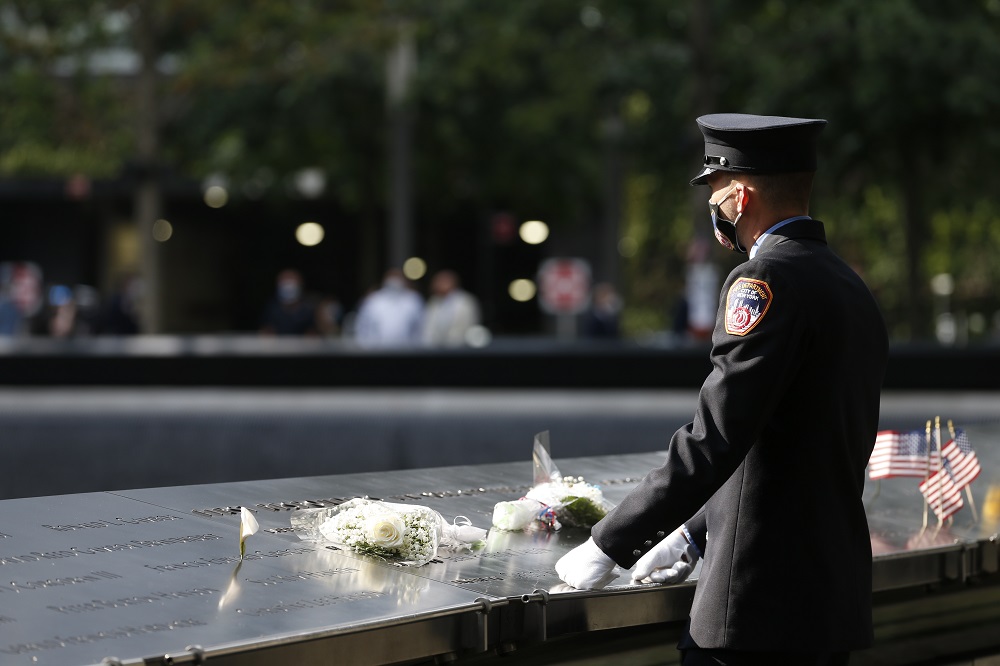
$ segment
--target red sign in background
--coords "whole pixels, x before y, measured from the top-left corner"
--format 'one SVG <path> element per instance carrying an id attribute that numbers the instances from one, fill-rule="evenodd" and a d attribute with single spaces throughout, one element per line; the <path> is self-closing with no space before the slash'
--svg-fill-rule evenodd
<path id="1" fill-rule="evenodd" d="M 589 305 L 591 284 L 591 272 L 589 264 L 582 259 L 570 258 L 555 258 L 544 261 L 539 270 L 539 303 L 543 310 L 551 314 L 564 315 L 578 314 L 586 310 Z"/>

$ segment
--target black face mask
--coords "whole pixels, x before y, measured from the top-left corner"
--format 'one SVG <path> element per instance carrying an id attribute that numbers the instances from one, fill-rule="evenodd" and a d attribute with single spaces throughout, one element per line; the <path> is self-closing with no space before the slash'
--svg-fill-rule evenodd
<path id="1" fill-rule="evenodd" d="M 735 220 L 729 221 L 721 215 L 720 206 L 722 202 L 726 200 L 735 189 L 735 187 L 718 202 L 714 203 L 710 201 L 709 206 L 711 217 L 716 238 L 720 244 L 730 250 L 746 254 L 747 250 L 740 245 L 736 231 L 736 225 L 743 213 L 738 214 Z"/>

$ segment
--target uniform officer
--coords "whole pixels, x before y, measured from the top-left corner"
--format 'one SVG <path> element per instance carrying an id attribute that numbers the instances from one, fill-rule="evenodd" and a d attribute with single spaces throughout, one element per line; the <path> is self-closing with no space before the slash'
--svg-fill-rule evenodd
<path id="1" fill-rule="evenodd" d="M 697 119 L 705 144 L 704 168 L 690 183 L 710 185 L 709 210 L 717 239 L 726 247 L 750 257 L 730 273 L 722 289 L 711 354 L 712 369 L 701 389 L 695 419 L 672 436 L 663 465 L 651 471 L 611 513 L 593 528 L 591 539 L 563 556 L 555 567 L 562 581 L 580 589 L 601 588 L 617 576 L 616 564 L 632 570 L 634 581 L 678 582 L 704 557 L 686 634 L 680 644 L 684 664 L 774 665 L 844 664 L 850 651 L 871 644 L 871 552 L 868 527 L 861 498 L 866 467 L 878 428 L 879 398 L 887 357 L 887 332 L 877 304 L 862 280 L 826 244 L 824 225 L 807 214 L 816 158 L 816 140 L 825 120 L 718 113 Z"/>

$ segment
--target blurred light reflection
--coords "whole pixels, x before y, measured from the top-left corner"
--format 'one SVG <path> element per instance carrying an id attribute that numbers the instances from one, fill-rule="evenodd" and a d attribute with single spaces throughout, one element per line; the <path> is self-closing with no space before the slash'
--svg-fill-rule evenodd
<path id="1" fill-rule="evenodd" d="M 159 242 L 165 242 L 171 238 L 173 233 L 172 223 L 164 219 L 157 219 L 152 226 L 152 235 L 155 240 Z"/>
<path id="2" fill-rule="evenodd" d="M 325 238 L 325 231 L 322 225 L 315 222 L 305 222 L 297 227 L 295 234 L 296 239 L 302 246 L 311 247 L 318 245 Z"/>
<path id="3" fill-rule="evenodd" d="M 526 302 L 531 300 L 535 295 L 537 291 L 537 287 L 533 281 L 529 279 L 518 279 L 511 282 L 508 289 L 508 293 L 513 300 L 520 302 Z"/>
<path id="4" fill-rule="evenodd" d="M 526 243 L 536 245 L 545 241 L 549 235 L 549 226 L 542 221 L 534 220 L 524 222 L 520 227 L 519 234 L 521 239 Z"/>
<path id="5" fill-rule="evenodd" d="M 204 200 L 207 205 L 212 208 L 221 208 L 227 204 L 229 195 L 227 190 L 223 187 L 219 185 L 212 185 L 205 190 L 204 196 Z"/>
<path id="6" fill-rule="evenodd" d="M 427 268 L 426 262 L 422 259 L 418 257 L 411 257 L 404 262 L 402 269 L 406 278 L 410 280 L 417 280 L 421 278 L 426 274 Z"/>

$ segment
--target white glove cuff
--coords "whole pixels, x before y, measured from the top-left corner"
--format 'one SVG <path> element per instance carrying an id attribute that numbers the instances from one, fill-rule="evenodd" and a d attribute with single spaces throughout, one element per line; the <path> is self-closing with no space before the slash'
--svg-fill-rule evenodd
<path id="1" fill-rule="evenodd" d="M 699 558 L 705 557 L 697 545 L 693 537 L 686 526 L 687 525 L 682 525 L 680 528 L 682 532 L 690 547 L 689 550 L 693 550 L 696 555 Z"/>

